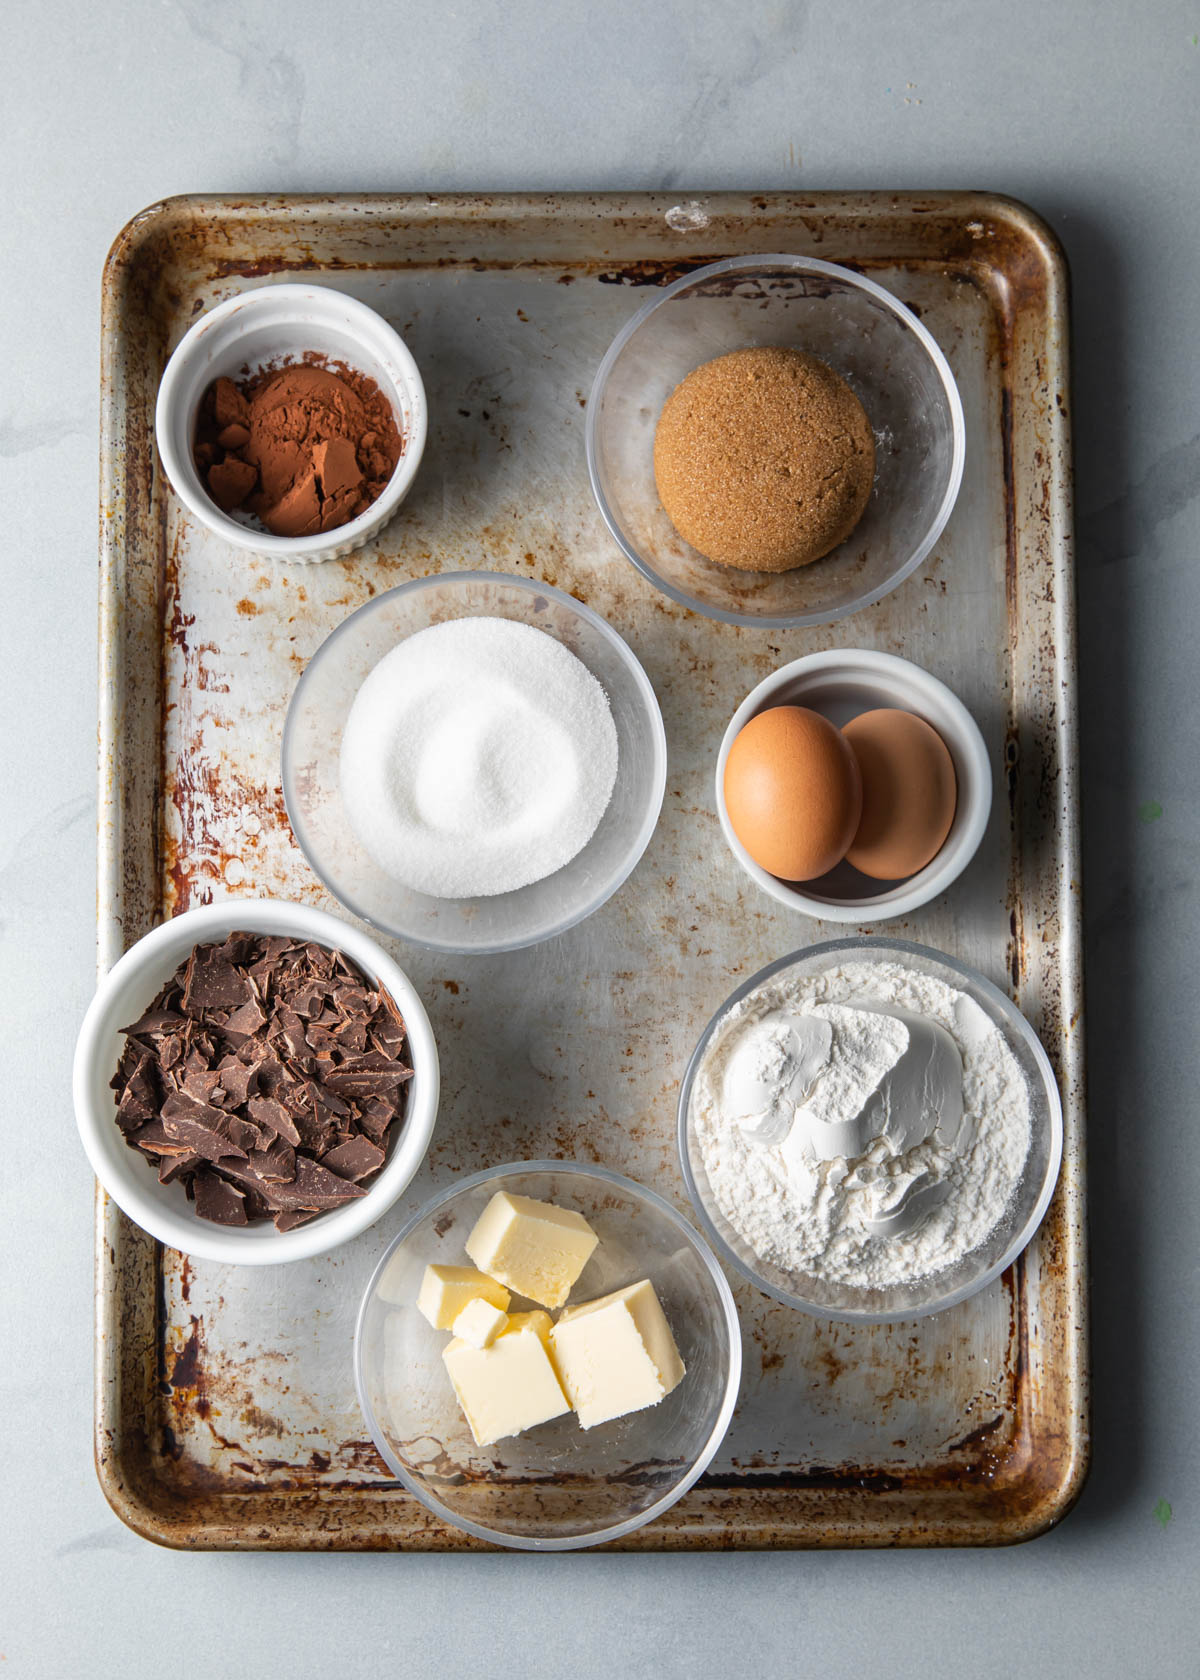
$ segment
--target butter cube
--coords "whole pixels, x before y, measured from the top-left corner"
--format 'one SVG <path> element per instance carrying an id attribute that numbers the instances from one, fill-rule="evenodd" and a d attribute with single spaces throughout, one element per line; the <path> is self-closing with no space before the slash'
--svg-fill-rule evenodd
<path id="1" fill-rule="evenodd" d="M 544 1343 L 534 1329 L 528 1328 L 514 1333 L 500 1335 L 489 1347 L 478 1349 L 456 1338 L 443 1350 L 443 1359 L 476 1444 L 483 1447 L 571 1411 Z"/>
<path id="2" fill-rule="evenodd" d="M 483 1298 L 501 1311 L 506 1311 L 510 1301 L 509 1291 L 499 1283 L 474 1268 L 431 1264 L 426 1266 L 416 1305 L 434 1329 L 451 1330 L 463 1309 L 474 1299 Z"/>
<path id="3" fill-rule="evenodd" d="M 510 1334 L 528 1330 L 537 1335 L 548 1349 L 552 1322 L 549 1313 L 541 1310 L 508 1314 L 506 1327 L 499 1334 Z"/>
<path id="4" fill-rule="evenodd" d="M 686 1371 L 652 1284 L 644 1280 L 607 1296 L 566 1310 L 551 1331 L 551 1352 L 560 1381 L 585 1430 L 640 1409 L 656 1405 L 677 1386 Z"/>
<path id="5" fill-rule="evenodd" d="M 504 1330 L 508 1323 L 508 1315 L 481 1295 L 469 1301 L 454 1321 L 452 1329 L 455 1337 L 478 1349 L 488 1348 Z"/>
<path id="6" fill-rule="evenodd" d="M 491 1198 L 465 1243 L 466 1252 L 479 1268 L 520 1294 L 547 1307 L 562 1307 L 599 1240 L 582 1214 L 530 1198 L 499 1191 Z"/>

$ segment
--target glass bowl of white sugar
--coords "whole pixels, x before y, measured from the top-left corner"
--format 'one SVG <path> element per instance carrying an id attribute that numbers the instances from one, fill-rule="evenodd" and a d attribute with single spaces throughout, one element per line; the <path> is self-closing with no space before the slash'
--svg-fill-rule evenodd
<path id="1" fill-rule="evenodd" d="M 869 1324 L 915 1319 L 947 1309 L 984 1289 L 1015 1261 L 1035 1235 L 1053 1195 L 1064 1145 L 1061 1100 L 1051 1064 L 1033 1029 L 1002 990 L 951 956 L 907 941 L 861 937 L 827 942 L 782 958 L 745 982 L 723 1004 L 702 1034 L 682 1082 L 678 1115 L 679 1146 L 685 1182 L 705 1233 L 723 1258 L 773 1299 L 820 1317 Z"/>
<path id="2" fill-rule="evenodd" d="M 284 730 L 282 776 L 286 807 L 297 840 L 315 874 L 342 904 L 376 929 L 433 950 L 482 954 L 517 949 L 553 937 L 586 918 L 616 892 L 641 857 L 656 826 L 665 788 L 667 743 L 652 685 L 624 640 L 592 610 L 550 585 L 505 574 L 456 572 L 412 580 L 369 601 L 334 631 L 313 655 L 293 695 Z"/>

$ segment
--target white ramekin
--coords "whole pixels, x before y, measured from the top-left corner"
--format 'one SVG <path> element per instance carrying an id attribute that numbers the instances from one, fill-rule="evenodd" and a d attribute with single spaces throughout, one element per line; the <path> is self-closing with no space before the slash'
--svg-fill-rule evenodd
<path id="1" fill-rule="evenodd" d="M 783 667 L 758 684 L 735 711 L 722 740 L 716 767 L 716 808 L 726 843 L 746 874 L 777 901 L 814 918 L 840 923 L 867 924 L 903 915 L 931 901 L 956 879 L 977 851 L 987 825 L 992 799 L 992 773 L 984 740 L 971 714 L 947 686 L 907 659 L 871 650 L 836 649 L 805 656 Z M 772 876 L 751 858 L 732 830 L 724 800 L 725 765 L 734 739 L 754 715 L 776 705 L 803 705 L 824 714 L 839 727 L 859 712 L 884 707 L 903 709 L 922 717 L 939 733 L 951 754 L 957 779 L 957 806 L 951 829 L 940 851 L 926 867 L 908 879 L 882 888 L 844 863 L 820 882 L 797 885 Z"/>
<path id="2" fill-rule="evenodd" d="M 160 1242 L 192 1256 L 231 1264 L 271 1265 L 323 1254 L 367 1229 L 396 1201 L 418 1171 L 432 1137 L 439 1101 L 439 1062 L 426 1010 L 408 977 L 367 934 L 322 911 L 276 900 L 234 899 L 189 911 L 153 929 L 120 958 L 101 983 L 83 1021 L 76 1048 L 73 1073 L 74 1106 L 79 1133 L 96 1177 L 125 1214 Z M 116 1122 L 116 1097 L 110 1086 L 125 1041 L 119 1029 L 135 1021 L 197 943 L 217 942 L 236 930 L 298 937 L 341 950 L 372 982 L 390 994 L 404 1019 L 413 1069 L 403 1120 L 383 1169 L 363 1197 L 283 1234 L 270 1222 L 232 1230 L 200 1219 L 179 1184 L 160 1185 L 154 1167 L 127 1143 Z"/>
<path id="3" fill-rule="evenodd" d="M 423 383 L 413 357 L 399 335 L 377 312 L 361 302 L 328 287 L 299 284 L 266 285 L 234 296 L 205 314 L 189 329 L 171 356 L 160 384 L 156 409 L 156 438 L 164 469 L 177 495 L 199 522 L 237 548 L 296 565 L 342 557 L 365 545 L 387 523 L 408 493 L 419 466 L 427 434 L 427 407 Z M 372 377 L 393 406 L 405 446 L 392 476 L 379 498 L 356 519 L 331 531 L 297 539 L 275 536 L 223 512 L 209 496 L 196 469 L 192 453 L 196 415 L 205 390 L 218 377 L 233 377 L 273 362 L 299 359 L 310 351 Z"/>

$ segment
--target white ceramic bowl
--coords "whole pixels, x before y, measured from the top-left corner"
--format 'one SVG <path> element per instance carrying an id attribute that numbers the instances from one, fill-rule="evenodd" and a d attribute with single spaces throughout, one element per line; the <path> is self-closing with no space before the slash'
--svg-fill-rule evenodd
<path id="1" fill-rule="evenodd" d="M 126 1215 L 162 1243 L 190 1255 L 231 1264 L 269 1265 L 321 1255 L 365 1230 L 396 1201 L 418 1170 L 430 1143 L 438 1107 L 440 1065 L 426 1010 L 407 976 L 367 934 L 322 911 L 276 900 L 229 900 L 191 910 L 155 928 L 123 955 L 102 981 L 83 1021 L 76 1048 L 73 1073 L 74 1108 L 80 1136 L 97 1178 Z M 196 944 L 218 942 L 235 930 L 295 936 L 340 949 L 371 980 L 390 995 L 404 1019 L 413 1069 L 402 1126 L 393 1127 L 388 1160 L 363 1197 L 282 1234 L 269 1222 L 231 1230 L 200 1219 L 179 1184 L 160 1185 L 154 1168 L 126 1142 L 116 1122 L 116 1097 L 110 1086 L 125 1041 L 120 1029 L 136 1020 Z"/>
<path id="2" fill-rule="evenodd" d="M 738 1395 L 742 1356 L 738 1316 L 730 1288 L 712 1253 L 686 1220 L 654 1192 L 600 1166 L 545 1160 L 497 1166 L 443 1189 L 405 1224 L 379 1263 L 362 1300 L 355 1341 L 356 1383 L 371 1438 L 394 1475 L 440 1519 L 494 1544 L 537 1551 L 565 1550 L 616 1541 L 658 1516 L 676 1502 L 706 1469 L 726 1434 Z M 463 1242 L 493 1193 L 501 1189 L 570 1207 L 586 1216 L 601 1240 L 572 1291 L 573 1302 L 589 1301 L 645 1277 L 653 1283 L 687 1369 L 678 1387 L 659 1404 L 584 1432 L 572 1413 L 486 1448 L 476 1447 L 441 1360 L 450 1335 L 432 1329 L 414 1305 L 426 1263 L 464 1264 Z"/>
<path id="3" fill-rule="evenodd" d="M 312 656 L 293 694 L 283 733 L 282 784 L 288 814 L 296 839 L 314 871 L 341 903 L 376 928 L 431 949 L 477 954 L 518 949 L 554 937 L 591 915 L 616 892 L 640 860 L 654 832 L 664 796 L 667 761 L 666 736 L 654 689 L 630 648 L 604 620 L 573 597 L 538 581 L 503 574 L 460 572 L 418 578 L 373 598 L 333 631 Z M 342 734 L 357 692 L 373 667 L 404 639 L 434 624 L 470 616 L 494 616 L 533 626 L 556 638 L 580 659 L 606 691 L 618 737 L 618 770 L 612 798 L 593 836 L 577 855 L 549 876 L 512 892 L 476 899 L 438 899 L 389 878 L 367 852 L 347 818 L 341 795 L 340 767 Z"/>
<path id="4" fill-rule="evenodd" d="M 921 668 L 899 657 L 871 650 L 837 649 L 801 657 L 761 681 L 734 712 L 721 743 L 716 770 L 716 807 L 725 840 L 746 874 L 779 903 L 825 921 L 864 924 L 901 916 L 931 901 L 954 881 L 975 855 L 986 829 L 992 801 L 992 774 L 985 744 L 975 720 L 948 687 Z M 937 731 L 951 753 L 957 780 L 957 806 L 951 829 L 940 851 L 923 870 L 901 882 L 880 884 L 843 862 L 820 879 L 801 884 L 786 882 L 766 871 L 749 856 L 732 829 L 724 799 L 724 770 L 733 741 L 752 716 L 779 705 L 800 705 L 819 712 L 840 728 L 860 712 L 885 707 L 907 710 L 921 717 Z"/>
<path id="5" fill-rule="evenodd" d="M 678 1112 L 678 1141 L 684 1178 L 703 1231 L 722 1258 L 773 1299 L 816 1316 L 852 1323 L 879 1324 L 921 1318 L 949 1309 L 981 1291 L 1013 1264 L 1032 1240 L 1046 1213 L 1058 1178 L 1063 1148 L 1063 1114 L 1056 1078 L 1042 1044 L 1011 1000 L 987 979 L 949 955 L 910 942 L 874 937 L 842 939 L 809 947 L 773 962 L 739 986 L 710 1020 L 690 1060 L 681 1085 Z M 831 1282 L 763 1260 L 725 1217 L 709 1181 L 698 1137 L 693 1094 L 699 1069 L 712 1044 L 721 1034 L 730 1011 L 752 992 L 784 975 L 799 977 L 851 962 L 895 962 L 932 977 L 967 995 L 1002 1033 L 1026 1083 L 1030 1099 L 1031 1129 L 1029 1153 L 1007 1209 L 986 1240 L 951 1267 L 884 1290 Z"/>
<path id="6" fill-rule="evenodd" d="M 205 314 L 189 329 L 169 359 L 159 389 L 156 411 L 156 438 L 164 469 L 177 495 L 199 522 L 237 548 L 296 565 L 341 557 L 360 548 L 382 529 L 407 495 L 419 466 L 427 434 L 427 406 L 422 379 L 409 350 L 394 329 L 372 308 L 331 288 L 299 284 L 262 286 L 233 297 Z M 210 382 L 278 361 L 297 359 L 311 351 L 370 376 L 393 406 L 405 446 L 390 481 L 375 502 L 351 523 L 313 536 L 286 538 L 267 533 L 256 521 L 224 513 L 210 497 L 195 467 L 192 451 L 196 414 Z"/>

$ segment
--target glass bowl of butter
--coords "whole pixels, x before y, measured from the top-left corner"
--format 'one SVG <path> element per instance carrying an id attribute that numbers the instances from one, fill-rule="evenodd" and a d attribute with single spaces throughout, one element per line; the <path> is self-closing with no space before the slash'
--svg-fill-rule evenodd
<path id="1" fill-rule="evenodd" d="M 487 1543 L 536 1551 L 569 1550 L 615 1541 L 656 1518 L 683 1496 L 708 1466 L 726 1433 L 739 1392 L 741 1336 L 731 1290 L 712 1252 L 680 1214 L 655 1193 L 601 1166 L 536 1160 L 483 1171 L 440 1192 L 401 1230 L 379 1263 L 364 1295 L 356 1329 L 355 1370 L 359 1398 L 374 1445 L 394 1475 L 437 1519 Z"/>

